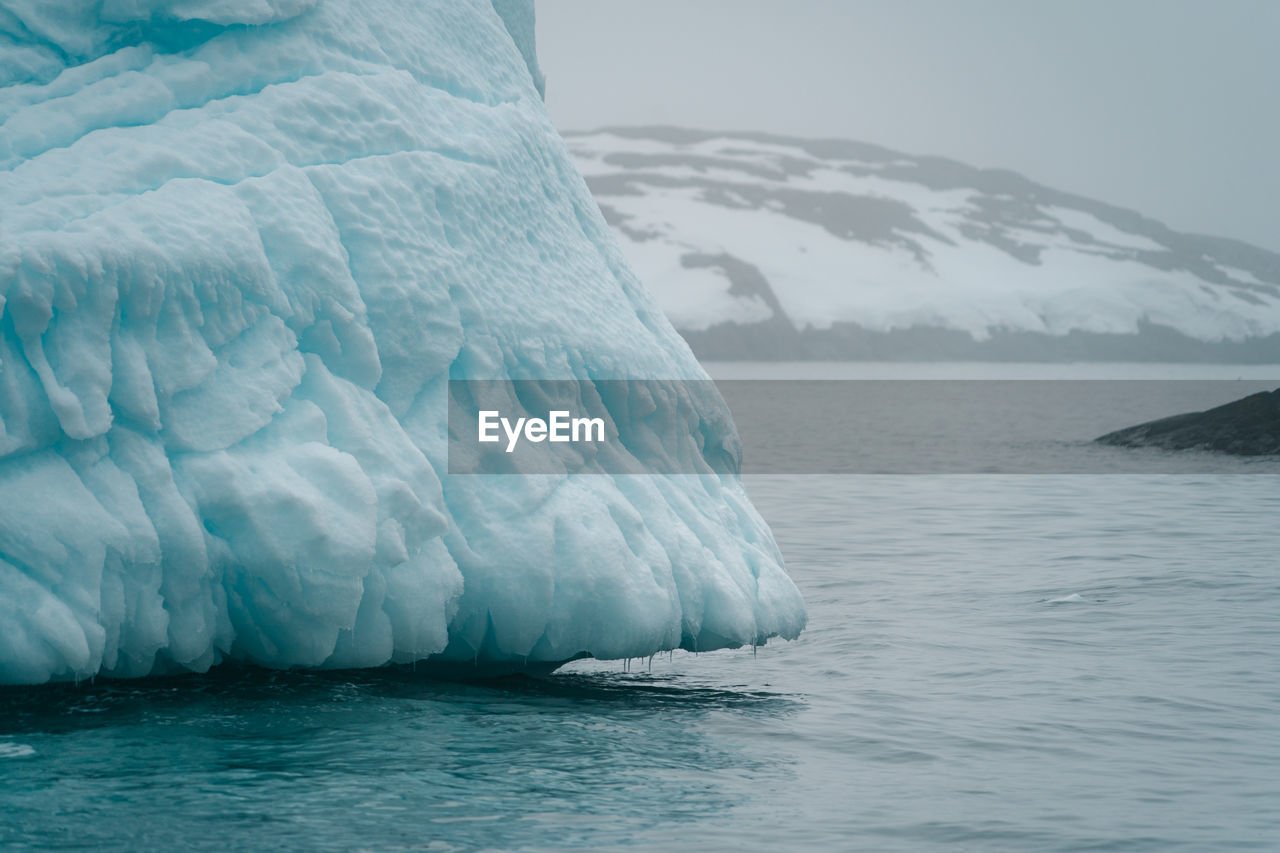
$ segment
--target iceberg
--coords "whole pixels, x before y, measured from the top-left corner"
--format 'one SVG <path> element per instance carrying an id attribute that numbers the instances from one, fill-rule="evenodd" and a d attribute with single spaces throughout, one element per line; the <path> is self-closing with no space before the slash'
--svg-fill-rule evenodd
<path id="1" fill-rule="evenodd" d="M 495 670 L 548 669 L 576 657 L 630 658 L 675 648 L 710 650 L 798 636 L 806 613 L 769 530 L 731 474 L 449 476 L 447 410 L 450 379 L 705 380 L 705 374 L 626 263 L 542 105 L 531 2 L 516 0 L 62 0 L 0 0 L 0 684 L 205 670 L 227 659 L 271 667 L 364 667 L 413 662 Z M 699 396 L 687 439 L 710 454 L 737 446 L 724 403 L 713 393 Z M 633 454 L 642 468 L 653 443 L 638 442 Z"/>

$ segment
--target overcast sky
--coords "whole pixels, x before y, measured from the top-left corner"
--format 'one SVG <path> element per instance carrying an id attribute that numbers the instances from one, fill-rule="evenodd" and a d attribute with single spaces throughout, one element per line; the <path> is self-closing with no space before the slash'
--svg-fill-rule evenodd
<path id="1" fill-rule="evenodd" d="M 1178 229 L 1231 236 L 1280 252 L 1280 0 L 751 0 L 538 0 L 539 59 L 547 75 L 547 105 L 560 129 L 587 129 L 601 125 L 661 123 L 704 128 L 762 130 L 801 136 L 835 136 L 872 142 L 917 154 L 940 154 L 981 166 L 1015 169 L 1042 183 L 1139 210 Z"/>

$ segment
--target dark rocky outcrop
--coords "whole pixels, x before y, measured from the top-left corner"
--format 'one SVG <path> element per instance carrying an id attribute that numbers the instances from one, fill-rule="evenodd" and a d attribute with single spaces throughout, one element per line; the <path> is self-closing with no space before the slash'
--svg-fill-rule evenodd
<path id="1" fill-rule="evenodd" d="M 1129 447 L 1154 447 L 1169 450 L 1208 450 L 1244 456 L 1280 455 L 1280 389 L 1269 392 L 1261 392 L 1207 411 L 1177 415 L 1116 431 L 1096 439 L 1098 443 Z"/>

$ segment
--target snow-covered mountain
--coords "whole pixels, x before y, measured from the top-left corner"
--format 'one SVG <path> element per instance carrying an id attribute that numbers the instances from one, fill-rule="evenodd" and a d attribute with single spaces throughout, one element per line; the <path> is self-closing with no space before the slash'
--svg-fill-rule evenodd
<path id="1" fill-rule="evenodd" d="M 698 355 L 705 358 L 1069 359 L 1280 362 L 1280 255 L 1237 241 L 1177 232 L 1138 213 L 1039 185 L 1013 172 L 975 168 L 944 158 L 911 156 L 865 143 L 654 127 L 565 134 L 575 160 L 635 269 Z"/>

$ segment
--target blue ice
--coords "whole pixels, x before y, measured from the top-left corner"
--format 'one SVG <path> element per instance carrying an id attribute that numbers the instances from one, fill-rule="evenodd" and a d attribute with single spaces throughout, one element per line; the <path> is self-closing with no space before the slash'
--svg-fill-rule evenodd
<path id="1" fill-rule="evenodd" d="M 0 0 L 0 684 L 202 670 L 229 659 L 273 667 L 362 667 L 427 659 L 516 668 L 586 656 L 627 659 L 677 647 L 711 650 L 797 636 L 805 611 L 770 533 L 734 476 L 447 476 L 445 415 L 448 378 L 706 378 L 623 258 L 542 106 L 531 4 L 509 0 L 61 0 Z M 722 401 L 705 399 L 689 438 L 734 439 Z"/>

